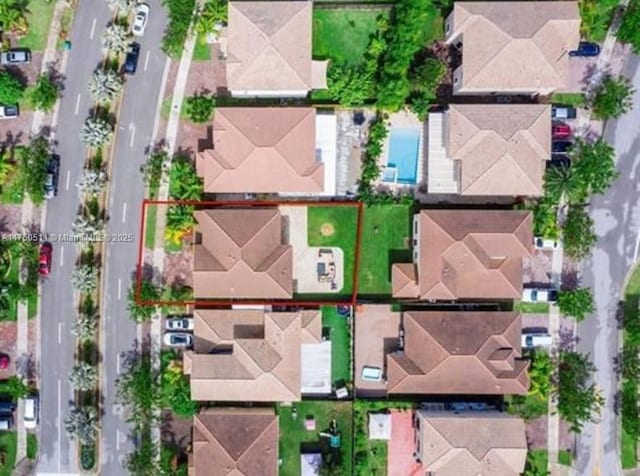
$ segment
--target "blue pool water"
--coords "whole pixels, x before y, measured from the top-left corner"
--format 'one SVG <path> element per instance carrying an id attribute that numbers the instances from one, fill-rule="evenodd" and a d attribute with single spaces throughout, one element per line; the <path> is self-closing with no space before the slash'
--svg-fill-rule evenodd
<path id="1" fill-rule="evenodd" d="M 410 184 L 416 184 L 419 155 L 419 142 L 420 130 L 415 128 L 391 128 L 390 135 L 389 154 L 387 167 L 391 168 L 395 168 L 397 172 L 396 179 L 397 183 Z"/>

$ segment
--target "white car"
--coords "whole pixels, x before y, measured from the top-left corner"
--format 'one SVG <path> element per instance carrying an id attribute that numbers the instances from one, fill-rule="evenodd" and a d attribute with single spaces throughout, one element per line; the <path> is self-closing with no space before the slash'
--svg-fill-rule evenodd
<path id="1" fill-rule="evenodd" d="M 35 429 L 37 425 L 38 417 L 38 398 L 34 396 L 30 396 L 24 400 L 24 414 L 23 418 L 24 422 L 24 427 L 27 429 Z"/>
<path id="2" fill-rule="evenodd" d="M 144 3 L 140 3 L 136 6 L 135 15 L 132 27 L 132 34 L 135 36 L 143 36 L 145 31 L 150 11 L 150 6 Z"/>
<path id="3" fill-rule="evenodd" d="M 164 344 L 170 347 L 175 347 L 190 348 L 193 343 L 193 339 L 192 335 L 186 333 L 178 332 L 170 332 L 164 334 L 163 340 Z"/>
<path id="4" fill-rule="evenodd" d="M 557 299 L 557 292 L 555 289 L 535 288 L 524 288 L 522 296 L 522 301 L 531 303 L 536 302 L 555 302 Z"/>
<path id="5" fill-rule="evenodd" d="M 548 347 L 550 347 L 552 343 L 552 339 L 550 334 L 542 333 L 527 333 L 522 335 L 521 340 L 522 338 L 521 344 L 523 348 Z"/>
<path id="6" fill-rule="evenodd" d="M 165 322 L 165 326 L 167 330 L 174 331 L 189 331 L 193 330 L 194 326 L 194 322 L 192 318 L 182 317 L 174 317 L 168 318 Z"/>
<path id="7" fill-rule="evenodd" d="M 547 239 L 540 237 L 534 237 L 534 244 L 536 249 L 547 250 L 556 250 L 559 246 L 559 241 L 551 239 Z"/>

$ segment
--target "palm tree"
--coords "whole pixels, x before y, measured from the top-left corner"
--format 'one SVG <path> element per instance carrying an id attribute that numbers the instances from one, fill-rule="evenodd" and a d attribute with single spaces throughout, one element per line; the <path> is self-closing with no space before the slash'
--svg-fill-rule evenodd
<path id="1" fill-rule="evenodd" d="M 4 184 L 7 179 L 12 173 L 16 169 L 15 165 L 10 162 L 8 152 L 0 152 L 0 184 Z"/>
<path id="2" fill-rule="evenodd" d="M 82 194 L 86 194 L 92 197 L 96 197 L 102 193 L 105 189 L 107 181 L 107 174 L 102 170 L 95 170 L 85 169 L 77 185 L 77 187 Z"/>
<path id="3" fill-rule="evenodd" d="M 76 337 L 81 340 L 89 340 L 93 338 L 96 332 L 98 322 L 95 314 L 88 314 L 82 313 L 77 317 L 76 321 L 72 327 L 71 332 Z"/>
<path id="4" fill-rule="evenodd" d="M 170 180 L 169 193 L 171 197 L 177 200 L 200 200 L 203 190 L 203 185 L 202 180 L 198 175 L 192 163 L 189 159 L 181 158 L 176 158 L 173 161 L 170 171 Z"/>
<path id="5" fill-rule="evenodd" d="M 26 9 L 27 1 L 23 0 L 0 0 L 0 29 L 13 32 L 13 33 L 24 34 L 28 31 L 28 23 L 26 19 L 27 7 Z"/>
<path id="6" fill-rule="evenodd" d="M 102 47 L 115 55 L 123 54 L 127 49 L 129 42 L 128 36 L 129 36 L 128 30 L 122 25 L 115 24 L 111 24 L 106 27 L 102 37 Z"/>
<path id="7" fill-rule="evenodd" d="M 96 268 L 91 265 L 85 264 L 77 267 L 73 270 L 71 280 L 72 285 L 75 290 L 81 293 L 89 293 L 95 290 L 98 284 L 98 273 Z"/>
<path id="8" fill-rule="evenodd" d="M 179 205 L 174 206 L 170 206 L 167 212 L 167 217 L 165 235 L 165 239 L 179 245 L 184 235 L 190 231 L 196 222 L 194 216 L 194 206 Z"/>
<path id="9" fill-rule="evenodd" d="M 574 171 L 571 166 L 563 165 L 557 167 L 550 167 L 545 174 L 545 195 L 553 199 L 554 203 L 559 203 L 562 198 L 566 197 L 570 203 L 583 203 L 586 199 L 586 186 L 580 178 Z"/>
<path id="10" fill-rule="evenodd" d="M 82 391 L 87 391 L 94 388 L 98 379 L 97 368 L 85 362 L 82 362 L 72 367 L 69 377 L 69 381 L 74 389 Z"/>
<path id="11" fill-rule="evenodd" d="M 112 11 L 117 11 L 122 16 L 126 16 L 129 12 L 133 10 L 138 0 L 106 0 L 109 7 Z"/>
<path id="12" fill-rule="evenodd" d="M 215 31 L 217 24 L 226 24 L 228 20 L 228 6 L 226 0 L 211 0 L 206 2 L 197 15 L 197 20 L 195 24 L 195 32 L 203 36 L 204 36 Z"/>
<path id="13" fill-rule="evenodd" d="M 72 225 L 72 233 L 79 235 L 94 235 L 103 231 L 105 226 L 104 220 L 100 217 L 87 214 L 79 214 L 74 221 Z"/>
<path id="14" fill-rule="evenodd" d="M 112 70 L 107 70 L 97 69 L 93 74 L 89 82 L 88 87 L 90 93 L 95 101 L 102 104 L 107 103 L 115 99 L 122 89 L 123 83 L 122 79 Z"/>
<path id="15" fill-rule="evenodd" d="M 113 132 L 113 128 L 111 124 L 101 119 L 95 118 L 88 118 L 85 122 L 80 133 L 81 140 L 86 147 L 100 148 L 109 141 Z"/>
<path id="16" fill-rule="evenodd" d="M 82 445 L 90 445 L 95 443 L 99 428 L 98 414 L 95 408 L 90 406 L 83 407 L 74 407 L 66 416 L 64 420 L 64 426 L 71 439 L 77 439 Z"/>

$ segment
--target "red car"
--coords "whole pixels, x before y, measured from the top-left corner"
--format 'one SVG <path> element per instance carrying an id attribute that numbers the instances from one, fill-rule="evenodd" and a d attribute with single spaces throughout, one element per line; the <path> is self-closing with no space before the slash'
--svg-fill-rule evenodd
<path id="1" fill-rule="evenodd" d="M 52 253 L 53 249 L 51 243 L 43 243 L 40 245 L 39 256 L 39 272 L 40 276 L 48 276 L 51 271 Z"/>
<path id="2" fill-rule="evenodd" d="M 571 136 L 571 127 L 563 123 L 555 123 L 552 127 L 552 135 L 553 139 L 565 139 Z"/>
<path id="3" fill-rule="evenodd" d="M 7 369 L 9 366 L 10 361 L 10 357 L 8 355 L 4 354 L 0 354 L 0 369 Z"/>

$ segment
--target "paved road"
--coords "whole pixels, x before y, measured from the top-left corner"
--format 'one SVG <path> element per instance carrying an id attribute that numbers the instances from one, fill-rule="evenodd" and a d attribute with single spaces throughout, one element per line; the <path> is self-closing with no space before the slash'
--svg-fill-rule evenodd
<path id="1" fill-rule="evenodd" d="M 41 360 L 40 365 L 41 381 L 40 440 L 38 474 L 52 473 L 60 474 L 77 472 L 75 444 L 70 441 L 64 430 L 62 422 L 69 408 L 69 402 L 74 398 L 67 377 L 74 362 L 75 338 L 69 331 L 77 315 L 70 280 L 77 251 L 72 243 L 54 243 L 54 253 L 52 275 L 42 286 L 41 311 Z M 80 202 L 76 185 L 84 164 L 85 150 L 79 139 L 79 131 L 92 106 L 92 100 L 87 91 L 87 84 L 92 73 L 102 58 L 100 39 L 110 13 L 104 1 L 92 1 L 82 0 L 76 10 L 76 16 L 70 39 L 74 47 L 69 56 L 66 71 L 67 77 L 60 105 L 58 123 L 56 129 L 57 151 L 61 157 L 61 165 L 58 196 L 48 203 L 44 232 L 54 234 L 70 233 Z"/>
<path id="2" fill-rule="evenodd" d="M 115 384 L 124 361 L 119 355 L 132 349 L 137 339 L 136 326 L 128 317 L 127 306 L 127 294 L 137 262 L 141 214 L 141 203 L 144 197 L 144 187 L 139 169 L 145 160 L 145 149 L 151 144 L 155 112 L 160 92 L 166 57 L 159 48 L 167 19 L 159 0 L 150 0 L 151 16 L 144 37 L 139 40 L 141 51 L 137 74 L 127 79 L 120 115 L 111 175 L 108 232 L 117 235 L 130 234 L 135 237 L 133 242 L 112 242 L 107 245 L 106 261 L 103 327 L 103 381 L 105 414 L 102 421 L 101 476 L 122 476 L 123 472 L 122 461 L 131 450 L 130 428 L 121 416 L 117 405 Z"/>
<path id="3" fill-rule="evenodd" d="M 625 76 L 631 78 L 636 90 L 633 110 L 618 120 L 609 122 L 605 130 L 605 139 L 616 147 L 617 167 L 620 175 L 611 188 L 604 196 L 595 197 L 591 202 L 590 212 L 595 222 L 598 242 L 591 258 L 585 262 L 583 270 L 584 284 L 594 290 L 596 313 L 578 326 L 579 350 L 590 353 L 596 367 L 595 382 L 601 389 L 606 400 L 601 416 L 600 423 L 587 425 L 578 440 L 578 452 L 575 470 L 577 475 L 584 476 L 595 474 L 605 476 L 621 474 L 618 445 L 617 418 L 613 410 L 613 403 L 618 384 L 613 364 L 619 342 L 615 316 L 623 282 L 631 266 L 637 258 L 640 228 L 640 136 L 638 126 L 640 122 L 640 58 L 633 55 L 626 67 Z"/>

